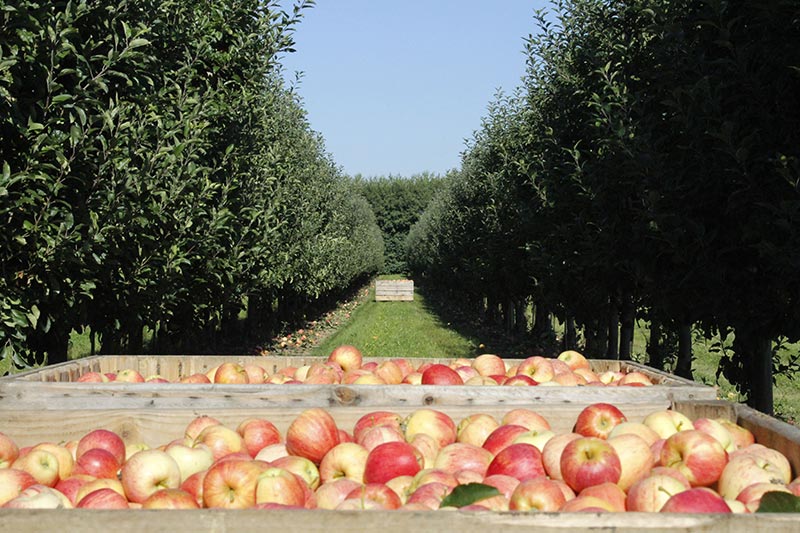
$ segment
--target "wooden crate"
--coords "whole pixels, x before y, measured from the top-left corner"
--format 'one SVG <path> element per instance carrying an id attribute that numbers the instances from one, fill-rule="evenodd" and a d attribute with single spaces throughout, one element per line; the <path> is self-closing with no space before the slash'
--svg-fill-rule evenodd
<path id="1" fill-rule="evenodd" d="M 495 530 L 512 531 L 576 532 L 603 531 L 632 532 L 711 532 L 772 533 L 797 532 L 800 527 L 799 515 L 760 514 L 756 515 L 695 515 L 631 513 L 612 514 L 438 511 L 329 511 L 317 510 L 267 511 L 249 510 L 237 511 L 215 510 L 176 511 L 28 510 L 0 509 L 0 532 L 22 533 L 63 530 L 132 532 L 213 531 L 263 531 L 267 528 L 288 531 L 326 531 L 331 533 L 378 530 L 385 532 L 416 531 L 450 531 L 483 533 Z M 104 412 L 100 417 L 96 411 L 0 411 L 0 428 L 23 446 L 41 441 L 77 438 L 94 428 L 100 427 L 119 432 L 126 441 L 159 444 L 181 436 L 185 425 L 200 413 L 215 416 L 230 427 L 249 415 L 270 418 L 283 432 L 301 409 L 290 404 L 279 409 L 250 409 L 228 410 L 188 409 L 158 411 L 148 410 L 121 410 Z M 779 450 L 790 459 L 795 475 L 800 471 L 800 430 L 742 406 L 720 401 L 653 401 L 648 405 L 619 403 L 618 407 L 632 420 L 639 421 L 653 410 L 672 407 L 692 417 L 727 417 L 750 429 L 761 443 Z M 529 405 L 547 418 L 557 431 L 566 431 L 576 418 L 580 406 L 547 403 Z M 363 406 L 354 408 L 332 407 L 330 411 L 341 426 L 347 428 L 372 408 Z M 441 406 L 441 410 L 458 421 L 466 415 L 478 412 L 474 406 Z M 502 406 L 486 406 L 479 411 L 500 417 L 509 408 Z M 412 411 L 407 405 L 394 410 L 403 415 Z"/>
<path id="2" fill-rule="evenodd" d="M 375 280 L 375 301 L 413 301 L 414 297 L 414 284 L 413 280 Z"/>
<path id="3" fill-rule="evenodd" d="M 370 404 L 422 406 L 453 403 L 466 405 L 521 404 L 542 401 L 571 403 L 590 401 L 627 402 L 648 401 L 655 396 L 665 401 L 678 400 L 716 400 L 715 389 L 635 363 L 610 360 L 590 360 L 594 370 L 600 372 L 607 370 L 642 371 L 658 384 L 651 387 L 485 387 L 414 385 L 381 386 L 367 385 L 243 385 L 160 383 L 76 383 L 77 378 L 88 371 L 115 372 L 130 367 L 145 375 L 159 374 L 170 380 L 198 372 L 205 372 L 224 361 L 262 365 L 270 374 L 287 366 L 299 366 L 324 361 L 325 357 L 195 356 L 121 356 L 96 356 L 0 378 L 0 409 L 103 409 L 126 408 L 183 408 L 197 405 L 210 408 L 268 407 L 288 404 L 330 406 L 338 405 L 351 406 Z M 448 363 L 450 359 L 414 359 L 415 364 L 428 361 Z"/>

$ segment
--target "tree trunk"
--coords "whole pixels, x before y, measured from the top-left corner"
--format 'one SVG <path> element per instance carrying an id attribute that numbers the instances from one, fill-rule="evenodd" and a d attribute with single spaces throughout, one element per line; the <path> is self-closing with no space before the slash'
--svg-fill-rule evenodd
<path id="1" fill-rule="evenodd" d="M 563 349 L 566 350 L 577 349 L 577 334 L 574 319 L 571 315 L 567 315 L 565 319 L 565 330 L 563 342 Z"/>
<path id="2" fill-rule="evenodd" d="M 542 339 L 547 338 L 552 335 L 552 323 L 550 319 L 550 314 L 548 308 L 544 305 L 540 304 L 535 306 L 534 318 L 534 322 L 532 330 L 532 336 L 537 339 Z"/>
<path id="3" fill-rule="evenodd" d="M 594 321 L 593 323 L 585 325 L 584 330 L 585 330 L 586 342 L 585 355 L 589 358 L 601 358 L 601 354 L 605 354 L 607 350 L 608 334 L 608 328 L 605 320 L 602 325 L 597 321 Z"/>
<path id="4" fill-rule="evenodd" d="M 526 314 L 527 308 L 527 299 L 520 299 L 515 302 L 515 331 L 518 333 L 523 334 L 527 332 L 527 318 Z"/>
<path id="5" fill-rule="evenodd" d="M 619 358 L 623 360 L 631 360 L 633 347 L 635 315 L 635 308 L 632 297 L 630 293 L 624 293 L 622 297 L 621 322 L 619 345 Z"/>
<path id="6" fill-rule="evenodd" d="M 692 343 L 691 324 L 687 323 L 682 323 L 679 327 L 679 339 L 677 362 L 675 370 L 676 375 L 689 379 L 693 379 L 692 372 Z"/>
<path id="7" fill-rule="evenodd" d="M 647 346 L 648 364 L 649 366 L 658 370 L 664 370 L 664 354 L 662 344 L 662 330 L 661 323 L 657 320 L 651 320 L 649 341 Z"/>
<path id="8" fill-rule="evenodd" d="M 511 298 L 507 298 L 503 306 L 503 316 L 506 334 L 511 334 L 514 330 L 515 310 L 515 306 L 513 301 Z"/>
<path id="9" fill-rule="evenodd" d="M 747 378 L 744 385 L 747 393 L 747 404 L 755 409 L 769 415 L 773 415 L 773 382 L 772 349 L 770 339 L 764 337 L 753 331 L 744 331 L 740 328 L 736 329 L 736 344 L 741 346 L 739 357 L 741 357 Z"/>
<path id="10" fill-rule="evenodd" d="M 614 299 L 612 299 L 611 306 L 608 316 L 608 338 L 606 356 L 609 359 L 619 359 L 619 353 L 618 349 L 619 343 L 619 313 Z"/>

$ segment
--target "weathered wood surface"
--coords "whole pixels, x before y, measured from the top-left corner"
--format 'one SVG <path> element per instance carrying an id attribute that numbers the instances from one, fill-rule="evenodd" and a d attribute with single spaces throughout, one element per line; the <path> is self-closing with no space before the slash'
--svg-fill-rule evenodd
<path id="1" fill-rule="evenodd" d="M 375 285 L 375 301 L 413 301 L 414 297 L 414 284 L 413 280 L 376 280 Z"/>
<path id="2" fill-rule="evenodd" d="M 339 533 L 373 531 L 388 533 L 415 531 L 432 532 L 485 533 L 495 531 L 512 532 L 581 532 L 598 531 L 666 533 L 796 533 L 799 529 L 797 515 L 762 514 L 758 515 L 655 515 L 646 513 L 543 513 L 464 511 L 437 511 L 423 512 L 391 511 L 245 510 L 231 511 L 206 509 L 185 511 L 171 510 L 22 510 L 0 509 L 0 533 L 29 533 L 47 531 L 80 531 L 90 533 L 142 533 L 172 533 L 178 531 L 191 531 L 201 533 L 262 533 L 266 531 Z"/>

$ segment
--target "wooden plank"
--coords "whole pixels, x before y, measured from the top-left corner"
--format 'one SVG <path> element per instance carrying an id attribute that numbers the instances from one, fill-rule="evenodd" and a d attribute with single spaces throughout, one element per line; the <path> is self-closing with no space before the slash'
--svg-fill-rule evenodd
<path id="1" fill-rule="evenodd" d="M 647 513 L 544 513 L 460 511 L 397 511 L 243 510 L 231 511 L 207 509 L 193 510 L 92 510 L 81 509 L 59 510 L 26 510 L 0 509 L 0 533 L 31 533 L 45 531 L 80 531 L 90 533 L 103 533 L 112 530 L 116 533 L 172 533 L 176 531 L 256 533 L 265 531 L 342 533 L 372 531 L 387 533 L 418 531 L 485 533 L 490 531 L 559 533 L 599 531 L 665 533 L 797 533 L 798 524 L 796 515 L 765 514 L 753 515 L 691 515 L 671 514 L 655 516 Z"/>
<path id="2" fill-rule="evenodd" d="M 757 442 L 779 451 L 788 457 L 795 476 L 800 475 L 800 428 L 786 423 L 744 405 L 736 404 L 736 410 L 737 422 L 752 432 Z"/>
<path id="3" fill-rule="evenodd" d="M 376 280 L 375 285 L 375 301 L 413 301 L 414 297 L 414 284 L 413 280 Z"/>

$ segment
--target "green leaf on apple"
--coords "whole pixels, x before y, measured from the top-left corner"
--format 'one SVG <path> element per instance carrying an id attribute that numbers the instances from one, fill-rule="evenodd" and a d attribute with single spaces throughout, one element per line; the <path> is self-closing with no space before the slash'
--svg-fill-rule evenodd
<path id="1" fill-rule="evenodd" d="M 501 494 L 499 490 L 495 487 L 479 483 L 470 483 L 456 486 L 451 493 L 442 500 L 439 508 L 448 507 L 454 507 L 461 508 L 491 497 L 496 496 Z"/>
<path id="2" fill-rule="evenodd" d="M 756 513 L 800 513 L 800 497 L 784 492 L 775 491 L 765 493 L 762 498 Z"/>

